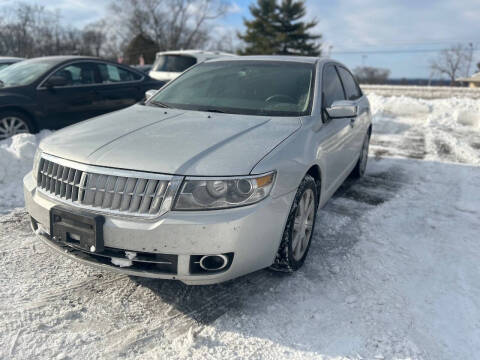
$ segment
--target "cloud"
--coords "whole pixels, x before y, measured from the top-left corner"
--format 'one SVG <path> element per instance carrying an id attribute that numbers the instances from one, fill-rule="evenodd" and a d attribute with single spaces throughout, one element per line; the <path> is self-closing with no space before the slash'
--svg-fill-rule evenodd
<path id="1" fill-rule="evenodd" d="M 400 46 L 406 44 L 418 44 L 475 40 L 480 32 L 480 23 L 477 18 L 480 11 L 480 1 L 451 1 L 443 0 L 429 1 L 393 0 L 389 1 L 367 0 L 339 0 L 333 5 L 327 6 L 315 0 L 307 0 L 308 16 L 316 16 L 320 22 L 316 29 L 324 35 L 324 39 L 332 42 L 337 50 L 354 49 L 375 46 Z"/>
<path id="2" fill-rule="evenodd" d="M 227 12 L 229 14 L 239 14 L 243 13 L 244 9 L 238 5 L 238 3 L 234 1 L 233 1 L 229 4 Z"/>

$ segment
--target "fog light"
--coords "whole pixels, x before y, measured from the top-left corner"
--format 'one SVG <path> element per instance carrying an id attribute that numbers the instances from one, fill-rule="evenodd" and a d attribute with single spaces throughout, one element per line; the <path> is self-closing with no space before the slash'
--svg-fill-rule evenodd
<path id="1" fill-rule="evenodd" d="M 222 269 L 226 267 L 228 263 L 228 259 L 227 256 L 223 255 L 213 255 L 211 256 L 203 256 L 200 260 L 200 267 L 205 270 L 210 271 L 217 271 Z"/>

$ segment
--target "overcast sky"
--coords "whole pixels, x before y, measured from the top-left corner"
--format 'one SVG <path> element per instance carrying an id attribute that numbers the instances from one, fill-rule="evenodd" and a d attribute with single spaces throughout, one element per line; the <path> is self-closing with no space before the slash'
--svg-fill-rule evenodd
<path id="1" fill-rule="evenodd" d="M 427 78 L 431 75 L 428 66 L 430 59 L 436 55 L 436 51 L 460 42 L 465 44 L 472 42 L 480 48 L 480 0 L 339 0 L 335 1 L 307 0 L 307 16 L 316 18 L 319 22 L 316 31 L 322 34 L 327 49 L 331 46 L 330 56 L 344 62 L 352 68 L 361 64 L 389 68 L 392 72 L 390 77 L 420 77 Z M 59 9 L 66 23 L 79 27 L 103 17 L 106 13 L 110 0 L 26 0 L 26 2 L 40 4 L 49 9 Z M 231 13 L 217 25 L 224 31 L 243 30 L 242 17 L 249 17 L 248 5 L 257 0 L 232 0 Z M 16 4 L 15 0 L 0 0 L 0 4 Z M 480 62 L 480 51 L 476 51 L 476 60 Z"/>

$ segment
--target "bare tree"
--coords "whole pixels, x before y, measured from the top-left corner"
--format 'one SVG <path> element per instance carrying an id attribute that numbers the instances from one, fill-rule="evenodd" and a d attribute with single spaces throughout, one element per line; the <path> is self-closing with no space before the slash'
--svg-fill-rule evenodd
<path id="1" fill-rule="evenodd" d="M 390 74 L 390 70 L 386 69 L 372 67 L 364 66 L 356 67 L 353 71 L 355 76 L 360 83 L 365 84 L 384 84 L 388 78 Z"/>
<path id="2" fill-rule="evenodd" d="M 111 11 L 121 18 L 120 22 L 125 30 L 123 36 L 125 40 L 129 40 L 138 35 L 145 35 L 154 40 L 161 51 L 167 50 L 182 49 L 205 46 L 211 37 L 207 27 L 208 22 L 224 15 L 228 9 L 228 3 L 223 0 L 117 0 L 111 4 Z"/>
<path id="3" fill-rule="evenodd" d="M 220 33 L 214 38 L 210 40 L 206 46 L 206 49 L 214 51 L 221 51 L 231 53 L 233 54 L 238 52 L 240 48 L 240 43 L 237 36 L 235 32 L 226 30 L 226 32 Z"/>
<path id="4" fill-rule="evenodd" d="M 81 31 L 80 52 L 85 55 L 92 55 L 98 57 L 102 55 L 102 51 L 105 45 L 107 39 L 107 35 L 105 31 L 105 26 L 103 21 L 99 21 L 88 25 Z"/>
<path id="5" fill-rule="evenodd" d="M 60 21 L 60 13 L 45 10 L 42 6 L 19 3 L 13 7 L 2 9 L 1 14 L 2 21 L 0 24 L 0 54 L 24 57 L 30 57 L 61 54 L 70 52 L 75 49 L 78 44 L 79 31 L 74 29 L 70 29 L 63 26 Z"/>
<path id="6" fill-rule="evenodd" d="M 459 76 L 468 76 L 469 74 L 473 57 L 474 48 L 472 44 L 465 46 L 461 44 L 457 44 L 447 49 L 441 51 L 436 59 L 431 60 L 430 67 L 433 72 L 439 75 L 443 75 L 448 76 L 452 85 L 453 85 Z"/>

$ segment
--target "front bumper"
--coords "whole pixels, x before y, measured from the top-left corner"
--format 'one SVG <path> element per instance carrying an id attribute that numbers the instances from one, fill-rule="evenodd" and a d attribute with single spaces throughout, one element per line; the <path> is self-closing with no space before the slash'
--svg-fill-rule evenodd
<path id="1" fill-rule="evenodd" d="M 234 209 L 190 212 L 171 211 L 154 220 L 150 220 L 106 215 L 103 230 L 103 236 L 106 249 L 104 254 L 96 256 L 55 241 L 47 233 L 39 236 L 49 246 L 64 255 L 84 263 L 103 269 L 117 271 L 131 275 L 167 279 L 177 279 L 187 284 L 210 284 L 226 281 L 269 266 L 273 263 L 282 235 L 284 227 L 295 192 L 276 198 L 269 197 L 259 203 Z M 42 229 L 50 230 L 50 209 L 60 203 L 36 191 L 36 184 L 30 172 L 24 179 L 24 191 L 26 208 L 32 218 L 34 228 L 41 224 Z M 172 259 L 174 269 L 157 270 L 139 269 L 115 266 L 108 258 L 110 254 L 117 254 L 125 251 L 139 252 L 147 257 L 167 258 Z M 231 254 L 233 260 L 226 270 L 220 272 L 196 274 L 191 271 L 192 256 Z M 79 211 L 74 207 L 70 207 L 72 212 Z"/>

